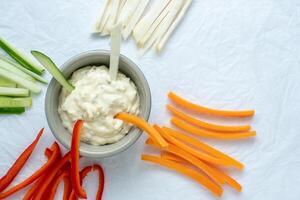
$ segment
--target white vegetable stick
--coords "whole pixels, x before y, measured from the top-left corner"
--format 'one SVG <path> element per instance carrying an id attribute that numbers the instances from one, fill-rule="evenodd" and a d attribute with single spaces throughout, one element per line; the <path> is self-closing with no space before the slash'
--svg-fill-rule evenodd
<path id="1" fill-rule="evenodd" d="M 102 8 L 100 12 L 100 14 L 95 24 L 95 26 L 93 30 L 94 33 L 100 33 L 101 31 L 102 22 L 103 22 L 105 14 L 109 4 L 110 0 L 105 0 L 104 6 Z"/>
<path id="2" fill-rule="evenodd" d="M 151 36 L 156 28 L 157 28 L 168 13 L 173 11 L 174 12 L 178 13 L 182 6 L 183 0 L 172 0 L 163 11 L 157 18 L 154 22 L 150 27 L 149 29 L 138 43 L 139 44 L 144 44 Z"/>
<path id="3" fill-rule="evenodd" d="M 122 25 L 118 24 L 111 29 L 111 46 L 110 63 L 109 72 L 111 79 L 112 80 L 116 80 L 118 72 L 119 63 L 120 51 L 121 39 L 122 41 L 121 34 L 121 26 Z"/>
<path id="4" fill-rule="evenodd" d="M 159 25 L 155 30 L 148 41 L 145 43 L 143 49 L 139 52 L 143 54 L 142 55 L 147 52 L 148 49 L 156 42 L 159 41 L 159 40 L 166 32 L 176 17 L 182 6 L 183 2 L 184 1 L 180 0 L 176 2 L 175 3 L 176 7 L 175 8 L 177 9 L 171 9 L 163 19 L 161 23 Z"/>
<path id="5" fill-rule="evenodd" d="M 108 20 L 106 27 L 108 31 L 109 33 L 110 31 L 115 24 L 116 26 L 117 15 L 120 3 L 120 0 L 112 0 L 112 5 L 111 14 Z"/>
<path id="6" fill-rule="evenodd" d="M 126 25 L 128 25 L 130 19 L 134 13 L 134 12 L 139 4 L 140 0 L 127 0 L 125 4 L 123 9 L 122 10 L 121 14 L 119 18 L 119 22 L 121 23 L 123 27 L 122 28 L 126 27 Z"/>
<path id="7" fill-rule="evenodd" d="M 109 32 L 107 28 L 107 24 L 111 14 L 112 5 L 112 1 L 110 0 L 109 1 L 109 3 L 106 10 L 102 21 L 101 24 L 100 28 L 101 36 L 104 36 L 109 34 Z"/>
<path id="8" fill-rule="evenodd" d="M 186 0 L 185 3 L 180 11 L 178 15 L 172 24 L 167 31 L 165 35 L 161 38 L 156 46 L 156 50 L 159 54 L 164 47 L 167 41 L 175 29 L 179 24 L 183 18 L 190 5 L 192 2 L 192 0 Z"/>
<path id="9" fill-rule="evenodd" d="M 134 29 L 133 34 L 134 39 L 138 42 L 147 31 L 148 29 L 158 16 L 164 11 L 167 6 L 171 1 L 172 0 L 162 0 L 164 1 L 158 0 L 160 1 L 156 1 L 156 3 L 151 7 L 149 12 L 141 19 Z"/>
<path id="10" fill-rule="evenodd" d="M 122 34 L 124 39 L 126 40 L 130 35 L 135 26 L 143 14 L 143 13 L 147 6 L 149 2 L 149 0 L 141 0 L 139 4 L 134 13 L 129 22 L 125 28 L 123 34 Z"/>
<path id="11" fill-rule="evenodd" d="M 117 20 L 116 20 L 118 24 L 120 21 L 119 22 L 120 18 L 120 17 L 125 5 L 127 0 L 120 0 L 120 3 L 117 14 Z"/>

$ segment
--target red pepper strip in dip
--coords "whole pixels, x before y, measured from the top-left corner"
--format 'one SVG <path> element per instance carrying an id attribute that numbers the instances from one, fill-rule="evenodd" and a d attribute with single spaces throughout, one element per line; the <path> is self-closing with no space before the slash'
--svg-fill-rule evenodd
<path id="1" fill-rule="evenodd" d="M 52 145 L 54 145 L 53 152 L 51 156 L 47 162 L 40 168 L 29 177 L 23 181 L 14 186 L 6 191 L 0 193 L 0 199 L 3 199 L 19 191 L 32 183 L 43 175 L 44 175 L 44 173 L 48 171 L 50 168 L 60 156 L 60 149 L 57 143 L 56 142 Z"/>
<path id="2" fill-rule="evenodd" d="M 9 186 L 9 185 L 14 179 L 15 178 L 26 163 L 36 146 L 44 131 L 44 128 L 40 130 L 36 138 L 23 152 L 19 157 L 8 171 L 0 180 L 0 192 L 1 192 Z"/>
<path id="3" fill-rule="evenodd" d="M 87 195 L 80 183 L 79 164 L 79 155 L 80 135 L 83 124 L 83 120 L 77 120 L 75 123 L 73 130 L 72 140 L 71 145 L 71 180 L 73 188 L 74 191 L 77 197 L 86 199 L 87 197 Z"/>
<path id="4" fill-rule="evenodd" d="M 36 195 L 34 198 L 34 199 L 39 200 L 41 200 L 44 193 L 49 185 L 55 177 L 57 173 L 64 165 L 70 161 L 70 152 L 69 152 L 63 156 L 60 160 L 56 162 L 50 170 L 45 175 L 42 180 L 40 184 L 40 186 L 36 193 Z"/>

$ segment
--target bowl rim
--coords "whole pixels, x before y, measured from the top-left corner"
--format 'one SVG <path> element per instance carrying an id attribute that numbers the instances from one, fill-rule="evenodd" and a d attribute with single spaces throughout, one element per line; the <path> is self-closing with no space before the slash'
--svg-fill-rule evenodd
<path id="1" fill-rule="evenodd" d="M 112 156 L 120 153 L 131 147 L 141 136 L 143 131 L 134 127 L 133 126 L 127 134 L 129 134 L 137 129 L 136 136 L 132 138 L 125 143 L 121 146 L 106 152 L 99 152 L 101 153 L 84 151 L 80 147 L 79 149 L 80 155 L 87 157 L 94 158 L 103 158 Z M 146 107 L 147 109 L 143 113 L 143 118 L 148 121 L 151 111 L 152 104 L 151 91 L 147 80 L 144 74 L 138 66 L 137 64 L 123 54 L 120 54 L 120 59 L 127 63 L 128 66 L 134 70 L 141 79 L 145 87 L 147 96 L 146 96 L 148 101 Z M 47 88 L 45 100 L 45 112 L 48 125 L 52 133 L 58 142 L 62 144 L 66 149 L 70 149 L 71 144 L 62 139 L 56 131 L 47 108 L 48 101 L 52 99 L 50 90 L 50 86 L 58 83 L 53 76 Z M 60 66 L 60 70 L 63 71 L 67 69 L 73 63 L 83 58 L 95 55 L 95 54 L 99 55 L 100 54 L 106 56 L 110 56 L 110 51 L 104 50 L 89 50 L 75 55 L 70 58 Z M 94 144 L 84 143 L 88 145 L 95 146 Z M 122 140 L 125 137 L 113 144 L 116 144 Z M 71 72 L 73 73 L 75 71 L 80 68 L 80 67 Z"/>

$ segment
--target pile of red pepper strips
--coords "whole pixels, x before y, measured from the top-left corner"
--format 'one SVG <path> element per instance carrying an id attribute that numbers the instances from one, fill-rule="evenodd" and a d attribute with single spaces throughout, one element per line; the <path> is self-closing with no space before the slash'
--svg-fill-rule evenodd
<path id="1" fill-rule="evenodd" d="M 3 199 L 14 194 L 33 183 L 34 183 L 26 193 L 23 200 L 50 200 L 54 199 L 57 188 L 60 182 L 64 181 L 64 189 L 63 200 L 75 200 L 79 198 L 87 199 L 87 195 L 82 186 L 82 182 L 89 172 L 96 171 L 99 173 L 99 185 L 96 200 L 101 200 L 104 188 L 104 173 L 102 167 L 96 163 L 92 166 L 88 166 L 79 171 L 79 161 L 80 157 L 79 152 L 80 136 L 80 132 L 83 124 L 83 120 L 78 120 L 74 125 L 72 141 L 71 150 L 62 156 L 61 150 L 57 142 L 53 143 L 50 148 L 46 148 L 44 153 L 48 160 L 46 163 L 29 177 L 20 183 L 6 190 L 7 186 L 8 187 L 24 166 L 34 150 L 44 131 L 44 129 L 40 130 L 36 138 L 25 150 L 19 157 L 7 172 L 0 180 L 0 199 Z"/>

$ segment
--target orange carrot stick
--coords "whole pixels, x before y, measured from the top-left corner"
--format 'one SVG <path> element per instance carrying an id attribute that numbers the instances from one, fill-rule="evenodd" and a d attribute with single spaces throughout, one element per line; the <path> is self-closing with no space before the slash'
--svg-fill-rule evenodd
<path id="1" fill-rule="evenodd" d="M 192 134 L 208 138 L 218 139 L 227 140 L 235 140 L 244 139 L 256 136 L 256 132 L 254 131 L 245 132 L 239 133 L 225 134 L 209 131 L 204 130 L 200 129 L 181 120 L 178 118 L 174 117 L 171 119 L 171 123 L 177 127 L 183 130 Z"/>
<path id="2" fill-rule="evenodd" d="M 169 92 L 168 97 L 175 103 L 185 108 L 196 112 L 212 115 L 224 117 L 252 117 L 256 111 L 252 110 L 235 111 L 229 110 L 223 110 L 208 108 L 191 102 L 179 96 L 172 92 Z"/>
<path id="3" fill-rule="evenodd" d="M 169 142 L 186 151 L 200 159 L 204 161 L 206 161 L 210 163 L 225 166 L 232 166 L 232 164 L 226 160 L 220 159 L 221 158 L 216 158 L 212 156 L 197 150 L 189 146 L 182 142 L 171 136 L 162 129 L 156 125 L 155 126 L 156 130 L 158 130 L 163 137 Z"/>
<path id="4" fill-rule="evenodd" d="M 222 178 L 213 170 L 212 170 L 210 166 L 203 162 L 199 159 L 195 157 L 187 152 L 179 148 L 172 144 L 169 144 L 169 145 L 165 150 L 186 160 L 193 165 L 202 171 L 209 177 L 218 184 L 223 184 L 224 182 Z M 159 148 L 159 147 L 153 140 L 149 138 L 150 139 L 146 141 L 146 145 L 147 144 L 154 147 Z"/>
<path id="5" fill-rule="evenodd" d="M 218 169 L 212 166 L 210 166 L 212 171 L 213 169 L 215 173 L 220 177 L 221 177 L 223 183 L 225 183 L 225 182 L 230 186 L 240 192 L 242 190 L 242 186 L 235 180 L 229 176 L 225 173 Z M 179 157 L 174 154 L 170 153 L 171 152 L 162 151 L 161 154 L 161 158 L 176 162 L 183 164 L 188 164 L 187 161 L 182 158 Z"/>
<path id="6" fill-rule="evenodd" d="M 213 193 L 218 197 L 222 196 L 223 190 L 220 186 L 216 184 L 206 177 L 202 175 L 202 174 L 183 165 L 167 160 L 162 159 L 158 157 L 149 155 L 142 155 L 141 158 L 142 160 L 155 163 L 168 168 L 176 171 L 189 177 L 193 179 L 202 185 Z"/>
<path id="7" fill-rule="evenodd" d="M 168 144 L 162 136 L 151 126 L 144 120 L 136 116 L 126 113 L 120 113 L 116 115 L 115 118 L 135 125 L 149 134 L 151 138 L 152 138 L 156 141 L 157 141 L 160 146 L 165 148 L 166 146 L 167 148 Z"/>
<path id="8" fill-rule="evenodd" d="M 244 165 L 240 162 L 222 152 L 200 141 L 186 135 L 180 132 L 170 128 L 164 127 L 163 126 L 163 130 L 164 130 L 170 135 L 179 140 L 191 145 L 204 151 L 210 154 L 210 155 L 214 155 L 216 157 L 223 158 L 221 159 L 227 160 L 232 163 L 232 165 L 236 167 L 238 169 L 243 169 L 244 167 Z"/>
<path id="9" fill-rule="evenodd" d="M 170 105 L 167 105 L 167 109 L 175 116 L 180 118 L 185 121 L 193 125 L 209 130 L 223 132 L 242 132 L 249 131 L 251 128 L 252 127 L 248 125 L 240 126 L 229 126 L 219 125 L 211 123 L 208 123 L 195 118 L 188 115 L 178 110 L 174 107 Z"/>

